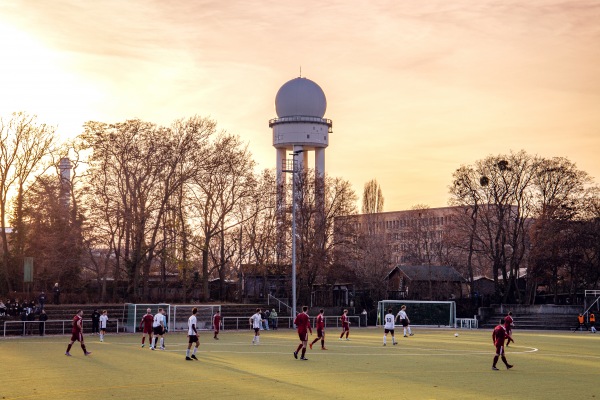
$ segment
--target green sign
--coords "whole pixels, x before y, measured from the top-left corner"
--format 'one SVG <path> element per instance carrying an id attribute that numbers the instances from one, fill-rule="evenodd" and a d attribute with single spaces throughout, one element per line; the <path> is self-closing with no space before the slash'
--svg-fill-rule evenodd
<path id="1" fill-rule="evenodd" d="M 29 283 L 33 282 L 33 257 L 25 257 L 24 260 L 24 283 Z"/>

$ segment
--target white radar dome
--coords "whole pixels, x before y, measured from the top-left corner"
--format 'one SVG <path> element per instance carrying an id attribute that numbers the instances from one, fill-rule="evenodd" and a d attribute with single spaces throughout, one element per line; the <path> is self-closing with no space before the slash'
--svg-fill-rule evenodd
<path id="1" fill-rule="evenodd" d="M 314 82 L 306 78 L 299 77 L 286 82 L 278 91 L 275 100 L 277 117 L 304 116 L 323 118 L 327 105 L 325 95 L 322 89 Z"/>

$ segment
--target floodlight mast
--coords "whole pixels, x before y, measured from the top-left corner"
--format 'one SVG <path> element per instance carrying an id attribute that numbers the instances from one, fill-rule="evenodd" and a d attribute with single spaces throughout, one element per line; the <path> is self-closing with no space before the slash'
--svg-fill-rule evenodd
<path id="1" fill-rule="evenodd" d="M 297 181 L 296 176 L 298 172 L 298 165 L 296 157 L 304 151 L 302 150 L 298 150 L 291 153 L 293 159 L 292 182 L 292 317 L 296 318 L 295 317 L 297 312 L 296 310 L 297 304 L 296 281 L 296 208 L 297 186 Z"/>

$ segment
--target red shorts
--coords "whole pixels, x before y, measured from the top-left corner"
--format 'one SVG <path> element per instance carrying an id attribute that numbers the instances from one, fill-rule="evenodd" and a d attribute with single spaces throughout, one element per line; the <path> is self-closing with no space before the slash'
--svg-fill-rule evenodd
<path id="1" fill-rule="evenodd" d="M 323 328 L 319 328 L 318 330 L 317 328 L 317 337 L 324 337 L 324 330 Z"/>
<path id="2" fill-rule="evenodd" d="M 501 344 L 497 344 L 495 345 L 496 349 L 496 355 L 501 356 L 499 355 L 504 355 L 504 345 L 502 342 Z"/>
<path id="3" fill-rule="evenodd" d="M 84 341 L 83 336 L 81 332 L 76 332 L 78 333 L 72 333 L 71 339 L 69 339 L 73 342 L 78 341 L 83 343 Z"/>
<path id="4" fill-rule="evenodd" d="M 145 326 L 143 329 L 143 333 L 146 334 L 152 334 L 153 332 L 153 330 L 151 326 L 147 327 Z"/>
<path id="5" fill-rule="evenodd" d="M 300 341 L 307 341 L 308 339 L 308 332 L 298 332 L 298 334 Z"/>
<path id="6" fill-rule="evenodd" d="M 349 331 L 350 327 L 349 329 L 349 323 L 343 323 L 342 326 L 343 331 Z"/>

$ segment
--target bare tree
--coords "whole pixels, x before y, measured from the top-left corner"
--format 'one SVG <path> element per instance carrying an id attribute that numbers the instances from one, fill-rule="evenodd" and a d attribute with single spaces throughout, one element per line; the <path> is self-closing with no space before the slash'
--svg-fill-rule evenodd
<path id="1" fill-rule="evenodd" d="M 8 120 L 0 119 L 0 235 L 3 249 L 0 270 L 1 280 L 5 283 L 7 291 L 12 291 L 16 283 L 17 271 L 17 263 L 22 260 L 26 237 L 25 226 L 23 222 L 23 198 L 28 186 L 35 177 L 43 172 L 49 166 L 43 162 L 51 151 L 55 141 L 55 133 L 54 128 L 43 124 L 38 124 L 35 116 L 30 116 L 24 113 L 13 113 Z M 15 193 L 14 203 L 14 210 L 11 220 L 14 224 L 13 239 L 14 243 L 10 248 L 6 229 L 8 218 L 8 207 L 11 200 L 9 197 L 10 193 Z"/>
<path id="2" fill-rule="evenodd" d="M 375 179 L 373 179 L 366 183 L 364 186 L 362 202 L 362 214 L 368 214 L 379 213 L 383 212 L 384 203 L 384 199 L 381 187 Z"/>

